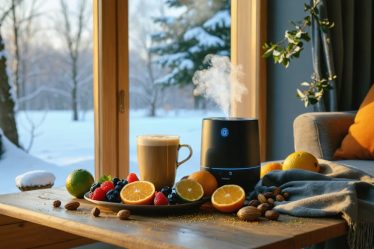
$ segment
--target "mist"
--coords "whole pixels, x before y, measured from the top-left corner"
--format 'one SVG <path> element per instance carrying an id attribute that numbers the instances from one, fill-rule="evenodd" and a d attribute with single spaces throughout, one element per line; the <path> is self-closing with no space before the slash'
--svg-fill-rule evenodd
<path id="1" fill-rule="evenodd" d="M 229 57 L 224 56 L 212 55 L 210 54 L 205 57 L 204 64 L 208 65 L 207 69 L 196 71 L 193 77 L 193 83 L 195 86 L 194 95 L 201 95 L 209 99 L 213 100 L 227 117 L 230 117 L 232 100 L 240 103 L 243 95 L 247 93 L 247 89 L 241 81 L 243 74 L 241 65 L 237 66 L 232 64 Z"/>

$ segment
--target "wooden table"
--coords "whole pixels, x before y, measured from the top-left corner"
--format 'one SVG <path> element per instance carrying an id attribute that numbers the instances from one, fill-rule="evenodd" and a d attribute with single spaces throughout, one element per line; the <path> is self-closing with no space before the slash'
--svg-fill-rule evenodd
<path id="1" fill-rule="evenodd" d="M 0 243 L 3 248 L 49 248 L 52 244 L 54 249 L 59 248 L 69 248 L 73 246 L 100 241 L 127 248 L 264 248 L 281 249 L 300 248 L 346 234 L 347 230 L 346 223 L 341 219 L 322 219 L 296 218 L 282 215 L 279 221 L 244 222 L 239 220 L 233 215 L 219 214 L 215 212 L 166 217 L 149 217 L 132 215 L 130 220 L 123 221 L 116 218 L 115 214 L 111 212 L 104 212 L 100 217 L 96 218 L 90 215 L 93 205 L 84 200 L 79 200 L 82 206 L 76 211 L 68 211 L 63 208 L 53 208 L 52 204 L 54 200 L 61 200 L 63 204 L 72 199 L 64 189 L 47 189 L 0 196 Z"/>

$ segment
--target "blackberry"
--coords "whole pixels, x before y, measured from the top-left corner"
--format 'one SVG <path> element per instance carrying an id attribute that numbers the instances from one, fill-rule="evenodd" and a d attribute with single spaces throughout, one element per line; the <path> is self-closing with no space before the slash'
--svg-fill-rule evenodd
<path id="1" fill-rule="evenodd" d="M 93 183 L 90 189 L 90 193 L 91 191 L 93 193 L 97 187 L 98 188 L 99 188 L 101 184 L 98 182 L 97 183 Z"/>
<path id="2" fill-rule="evenodd" d="M 166 196 L 167 196 L 172 193 L 172 188 L 168 187 L 163 187 L 160 192 L 162 193 Z"/>
<path id="3" fill-rule="evenodd" d="M 112 183 L 115 185 L 119 182 L 119 178 L 116 177 L 112 179 Z"/>

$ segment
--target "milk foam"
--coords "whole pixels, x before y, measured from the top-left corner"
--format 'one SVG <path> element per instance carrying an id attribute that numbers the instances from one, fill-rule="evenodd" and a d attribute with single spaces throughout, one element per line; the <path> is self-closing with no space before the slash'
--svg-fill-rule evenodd
<path id="1" fill-rule="evenodd" d="M 149 146 L 158 146 L 175 145 L 179 145 L 179 136 L 175 136 L 159 135 L 143 135 L 137 137 L 137 143 L 138 145 Z"/>

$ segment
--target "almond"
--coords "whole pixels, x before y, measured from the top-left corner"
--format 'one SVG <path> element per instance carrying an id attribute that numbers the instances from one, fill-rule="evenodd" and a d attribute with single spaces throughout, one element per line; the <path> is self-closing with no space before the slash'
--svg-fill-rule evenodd
<path id="1" fill-rule="evenodd" d="M 260 202 L 257 200 L 252 200 L 248 202 L 248 206 L 258 207 L 256 206 L 260 205 Z"/>
<path id="2" fill-rule="evenodd" d="M 264 215 L 266 211 L 271 209 L 270 205 L 267 203 L 264 203 L 260 204 L 257 208 L 261 213 L 261 215 Z"/>
<path id="3" fill-rule="evenodd" d="M 65 206 L 64 205 L 65 209 L 70 210 L 77 210 L 77 209 L 80 205 L 80 203 L 76 201 L 70 201 L 72 202 L 68 202 Z"/>
<path id="4" fill-rule="evenodd" d="M 267 201 L 267 199 L 263 194 L 259 193 L 261 194 L 258 194 L 257 198 L 259 202 L 264 203 L 268 202 Z"/>
<path id="5" fill-rule="evenodd" d="M 289 192 L 283 192 L 282 194 L 285 199 L 288 199 L 289 197 Z"/>
<path id="6" fill-rule="evenodd" d="M 276 197 L 276 201 L 281 202 L 285 200 L 285 199 L 282 195 L 278 194 Z"/>
<path id="7" fill-rule="evenodd" d="M 275 187 L 273 191 L 273 196 L 276 196 L 281 193 L 281 189 L 279 187 Z"/>
<path id="8" fill-rule="evenodd" d="M 61 206 L 61 201 L 59 200 L 55 200 L 53 203 L 53 207 L 57 208 Z"/>
<path id="9" fill-rule="evenodd" d="M 95 217 L 99 217 L 100 213 L 100 209 L 96 207 L 95 207 L 91 210 L 91 214 Z"/>
<path id="10" fill-rule="evenodd" d="M 258 219 L 261 215 L 261 211 L 256 208 L 256 207 L 251 206 L 248 206 L 241 208 L 237 213 L 238 218 L 245 221 L 253 221 Z"/>
<path id="11" fill-rule="evenodd" d="M 269 210 L 265 212 L 265 217 L 270 220 L 277 220 L 279 217 L 279 213 L 277 211 L 273 210 Z"/>
<path id="12" fill-rule="evenodd" d="M 124 210 L 120 210 L 117 214 L 117 217 L 121 220 L 125 220 L 129 219 L 130 214 L 131 214 L 129 210 L 123 209 Z"/>

